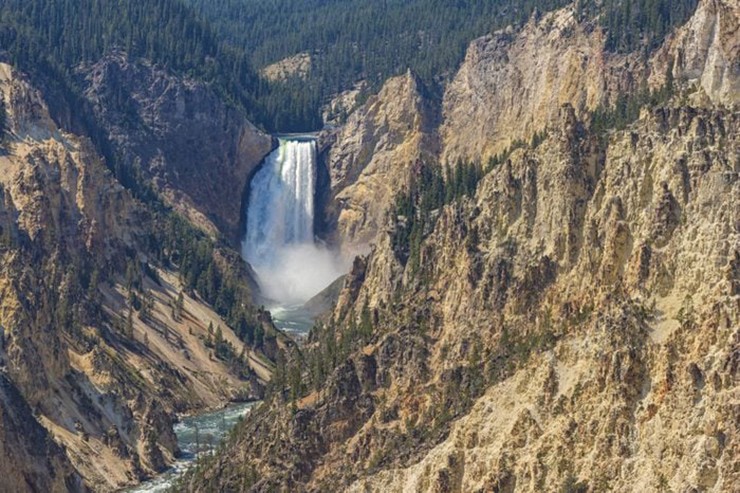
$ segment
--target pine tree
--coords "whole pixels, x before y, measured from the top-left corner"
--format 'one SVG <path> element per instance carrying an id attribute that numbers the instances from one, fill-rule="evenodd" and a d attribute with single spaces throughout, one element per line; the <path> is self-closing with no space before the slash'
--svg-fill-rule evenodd
<path id="1" fill-rule="evenodd" d="M 182 317 L 184 308 L 184 295 L 182 291 L 180 291 L 175 302 L 173 309 L 173 317 L 175 321 L 180 321 Z"/>
<path id="2" fill-rule="evenodd" d="M 5 143 L 7 126 L 7 113 L 3 94 L 0 90 L 0 147 Z"/>
<path id="3" fill-rule="evenodd" d="M 288 383 L 290 390 L 290 394 L 291 402 L 295 405 L 302 395 L 304 391 L 301 371 L 300 367 L 296 364 L 292 364 L 288 370 Z"/>
<path id="4" fill-rule="evenodd" d="M 142 307 L 140 312 L 140 316 L 142 320 L 148 320 L 151 318 L 152 312 L 154 305 L 154 300 L 152 295 L 150 291 L 146 289 L 142 303 Z"/>
<path id="5" fill-rule="evenodd" d="M 370 311 L 367 298 L 364 303 L 361 311 L 359 331 L 362 338 L 368 340 L 372 335 L 373 329 Z"/>
<path id="6" fill-rule="evenodd" d="M 256 348 L 260 348 L 263 346 L 264 342 L 264 336 L 265 334 L 261 324 L 256 327 L 254 334 L 255 334 L 255 339 L 254 344 Z"/>
<path id="7" fill-rule="evenodd" d="M 99 284 L 100 274 L 99 269 L 95 268 L 92 273 L 88 284 L 87 293 L 87 297 L 90 302 L 95 305 L 99 302 Z"/>
<path id="8" fill-rule="evenodd" d="M 209 324 L 206 337 L 205 345 L 210 348 L 213 347 L 213 336 L 214 332 L 212 323 L 210 321 Z"/>
<path id="9" fill-rule="evenodd" d="M 222 356 L 224 352 L 224 344 L 223 333 L 220 325 L 218 325 L 215 334 L 215 349 L 217 356 Z"/>
<path id="10" fill-rule="evenodd" d="M 126 336 L 130 339 L 133 339 L 134 332 L 133 327 L 133 309 L 129 308 L 126 320 L 125 331 Z"/>
<path id="11" fill-rule="evenodd" d="M 125 286 L 130 295 L 136 287 L 136 269 L 134 261 L 129 261 L 127 265 L 126 271 L 125 282 Z"/>

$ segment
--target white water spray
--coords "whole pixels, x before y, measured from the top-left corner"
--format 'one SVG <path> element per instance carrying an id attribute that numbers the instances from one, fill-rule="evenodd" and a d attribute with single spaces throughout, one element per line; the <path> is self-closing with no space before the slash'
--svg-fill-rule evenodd
<path id="1" fill-rule="evenodd" d="M 243 256 L 257 272 L 260 285 L 265 295 L 283 305 L 294 305 L 303 303 L 344 273 L 343 267 L 335 254 L 327 249 L 315 244 L 313 227 L 315 211 L 314 196 L 316 181 L 316 142 L 311 139 L 292 140 L 280 139 L 278 148 L 271 154 L 251 182 L 247 215 L 247 230 L 242 249 Z"/>

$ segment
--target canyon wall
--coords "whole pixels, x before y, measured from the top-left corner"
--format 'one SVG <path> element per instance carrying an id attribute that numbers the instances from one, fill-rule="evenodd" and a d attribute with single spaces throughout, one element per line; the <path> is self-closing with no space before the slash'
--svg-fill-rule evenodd
<path id="1" fill-rule="evenodd" d="M 704 0 L 692 18 L 651 54 L 609 54 L 601 32 L 591 20 L 575 18 L 573 7 L 535 17 L 519 31 L 505 30 L 472 42 L 464 65 L 447 89 L 430 131 L 398 132 L 398 125 L 370 126 L 378 115 L 403 114 L 407 130 L 420 128 L 417 108 L 435 104 L 399 87 L 393 94 L 408 95 L 380 113 L 371 113 L 388 94 L 369 100 L 338 133 L 331 168 L 338 217 L 363 217 L 350 211 L 367 196 L 368 184 L 360 187 L 380 141 L 396 144 L 379 150 L 411 149 L 413 161 L 394 157 L 395 166 L 371 177 L 386 197 L 402 196 L 426 166 L 456 165 L 458 158 L 482 162 L 499 153 L 473 191 L 432 210 L 414 210 L 414 219 L 399 213 L 392 201 L 374 205 L 376 225 L 363 231 L 371 252 L 355 261 L 330 321 L 311 335 L 306 353 L 312 356 L 302 374 L 311 382 L 299 400 L 276 396 L 241 424 L 223 451 L 187 480 L 189 491 L 347 490 L 352 491 L 727 491 L 739 482 L 737 408 L 740 271 L 740 184 L 737 7 L 732 2 Z M 595 124 L 592 112 L 645 89 L 668 91 L 659 104 L 646 104 L 636 119 L 606 130 Z M 428 135 L 433 145 L 403 147 L 417 141 L 411 135 Z M 351 245 L 358 229 L 339 227 L 338 231 Z M 414 238 L 407 230 L 415 221 L 423 221 Z"/>
<path id="2" fill-rule="evenodd" d="M 85 96 L 108 137 L 123 166 L 151 181 L 174 207 L 212 234 L 220 231 L 236 246 L 241 240 L 243 221 L 241 216 L 243 195 L 249 179 L 260 162 L 273 148 L 272 138 L 254 127 L 239 110 L 223 102 L 212 88 L 205 83 L 174 75 L 144 60 L 132 60 L 123 52 L 114 52 L 96 63 L 78 68 Z"/>
<path id="3" fill-rule="evenodd" d="M 175 413 L 217 408 L 232 399 L 259 398 L 272 371 L 271 360 L 290 342 L 277 333 L 266 315 L 259 319 L 264 337 L 260 345 L 246 345 L 202 296 L 186 287 L 176 265 L 153 257 L 157 235 L 162 235 L 164 217 L 137 199 L 115 179 L 89 138 L 71 133 L 54 123 L 45 94 L 34 86 L 30 78 L 6 64 L 0 64 L 0 95 L 7 116 L 0 151 L 0 371 L 2 381 L 0 447 L 3 451 L 3 486 L 15 491 L 81 491 L 89 487 L 97 491 L 112 491 L 166 469 L 178 451 L 171 423 Z M 214 267 L 249 286 L 250 273 L 223 248 L 215 252 Z M 217 326 L 242 363 L 220 359 L 207 344 Z M 245 288 L 242 306 L 249 306 L 249 290 Z M 236 211 L 240 199 L 235 188 Z"/>

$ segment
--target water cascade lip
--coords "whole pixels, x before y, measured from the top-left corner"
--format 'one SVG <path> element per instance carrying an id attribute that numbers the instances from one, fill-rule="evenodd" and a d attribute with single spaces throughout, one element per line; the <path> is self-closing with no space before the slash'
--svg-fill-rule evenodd
<path id="1" fill-rule="evenodd" d="M 344 273 L 347 267 L 335 252 L 317 243 L 314 237 L 315 198 L 317 157 L 316 140 L 310 136 L 301 135 L 279 138 L 279 146 L 267 158 L 250 183 L 249 203 L 247 210 L 247 230 L 242 246 L 242 255 L 253 267 L 264 295 L 282 306 L 296 306 L 305 302 Z"/>

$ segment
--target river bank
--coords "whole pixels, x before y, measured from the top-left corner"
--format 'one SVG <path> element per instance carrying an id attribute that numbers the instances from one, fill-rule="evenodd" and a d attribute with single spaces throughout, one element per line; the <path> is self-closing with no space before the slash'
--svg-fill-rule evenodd
<path id="1" fill-rule="evenodd" d="M 194 465 L 198 456 L 209 453 L 225 438 L 234 426 L 256 406 L 259 402 L 232 404 L 219 410 L 184 418 L 174 426 L 181 454 L 171 468 L 162 474 L 150 480 L 123 491 L 127 493 L 154 493 L 167 491 L 188 469 Z"/>

